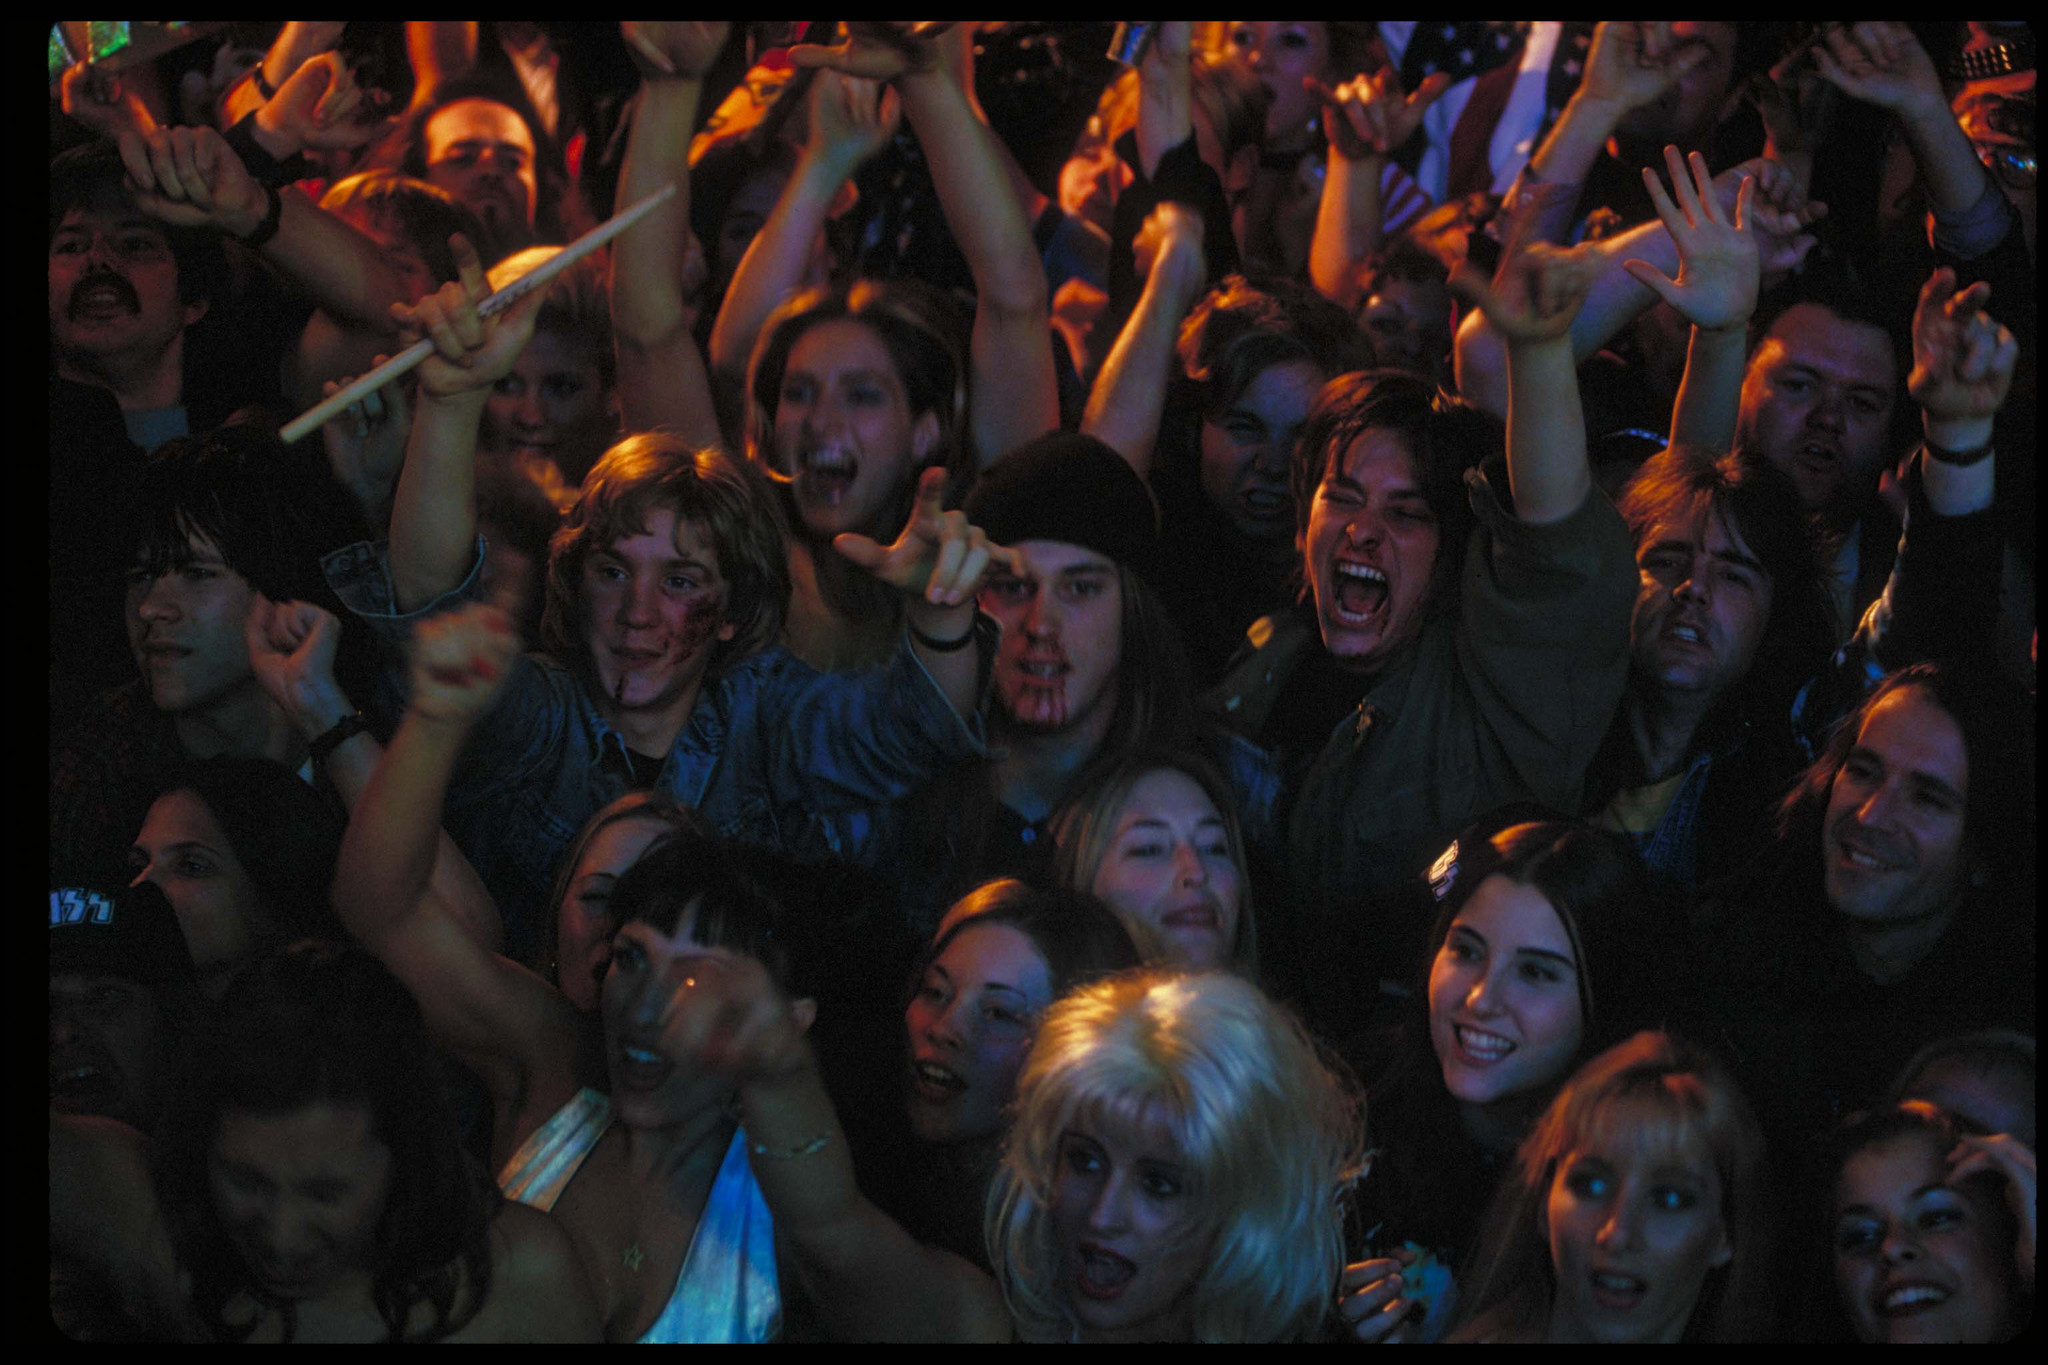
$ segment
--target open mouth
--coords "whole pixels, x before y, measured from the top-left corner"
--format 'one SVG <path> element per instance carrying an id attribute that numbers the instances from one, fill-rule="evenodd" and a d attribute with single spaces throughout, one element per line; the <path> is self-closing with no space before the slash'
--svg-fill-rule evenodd
<path id="1" fill-rule="evenodd" d="M 1286 493 L 1259 488 L 1248 488 L 1239 496 L 1239 504 L 1248 516 L 1259 521 L 1277 521 L 1291 517 L 1293 509 L 1291 499 Z"/>
<path id="2" fill-rule="evenodd" d="M 1589 1275 L 1591 1293 L 1596 1303 L 1611 1310 L 1624 1311 L 1633 1307 L 1643 1299 L 1647 1291 L 1647 1284 L 1637 1277 L 1609 1270 L 1596 1270 Z"/>
<path id="3" fill-rule="evenodd" d="M 1453 1035 L 1460 1053 L 1468 1063 L 1483 1066 L 1498 1062 L 1515 1050 L 1517 1044 L 1502 1036 L 1467 1026 L 1453 1025 Z"/>
<path id="4" fill-rule="evenodd" d="M 1079 1249 L 1079 1262 L 1076 1286 L 1080 1293 L 1095 1300 L 1111 1300 L 1119 1296 L 1138 1272 L 1135 1263 L 1105 1249 L 1084 1243 Z"/>
<path id="5" fill-rule="evenodd" d="M 965 1092 L 969 1088 L 966 1080 L 949 1069 L 934 1063 L 921 1061 L 914 1064 L 912 1070 L 912 1086 L 920 1096 L 935 1102 L 943 1102 Z"/>
<path id="6" fill-rule="evenodd" d="M 859 459 L 843 445 L 831 444 L 802 450 L 798 459 L 798 478 L 803 494 L 828 506 L 836 506 L 846 498 L 859 473 Z"/>
<path id="7" fill-rule="evenodd" d="M 1830 446 L 1815 442 L 1810 442 L 1800 446 L 1795 454 L 1796 463 L 1803 469 L 1813 473 L 1833 473 L 1841 462 L 1840 453 Z"/>
<path id="8" fill-rule="evenodd" d="M 1173 929 L 1196 929 L 1214 932 L 1220 930 L 1220 917 L 1215 906 L 1205 903 L 1168 912 L 1161 921 L 1165 927 Z"/>
<path id="9" fill-rule="evenodd" d="M 1879 1303 L 1879 1313 L 1888 1318 L 1909 1317 L 1928 1311 L 1945 1302 L 1951 1297 L 1950 1291 L 1942 1287 L 1923 1282 L 1896 1286 L 1884 1292 Z"/>
<path id="10" fill-rule="evenodd" d="M 636 1091 L 650 1091 L 660 1088 L 673 1070 L 673 1064 L 657 1052 L 628 1043 L 619 1049 L 615 1079 L 621 1088 Z"/>
<path id="11" fill-rule="evenodd" d="M 1354 625 L 1365 625 L 1384 608 L 1389 594 L 1387 575 L 1372 566 L 1361 563 L 1341 561 L 1334 565 L 1332 579 L 1335 613 L 1342 622 Z"/>
<path id="12" fill-rule="evenodd" d="M 139 313 L 139 302 L 132 289 L 118 282 L 106 281 L 84 286 L 73 293 L 69 312 L 73 318 L 100 318 Z"/>

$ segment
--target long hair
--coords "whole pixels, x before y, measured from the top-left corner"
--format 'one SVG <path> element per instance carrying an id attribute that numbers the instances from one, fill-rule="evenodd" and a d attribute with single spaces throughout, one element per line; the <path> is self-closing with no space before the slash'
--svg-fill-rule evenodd
<path id="1" fill-rule="evenodd" d="M 690 821 L 657 841 L 612 887 L 611 910 L 616 924 L 643 922 L 672 936 L 688 918 L 697 942 L 742 953 L 763 964 L 777 985 L 787 989 L 804 984 L 791 982 L 791 958 L 783 908 L 751 870 L 741 850 L 714 836 L 702 821 Z"/>
<path id="2" fill-rule="evenodd" d="M 579 865 L 592 842 L 606 829 L 621 823 L 639 820 L 661 823 L 678 832 L 688 831 L 707 837 L 710 832 L 695 810 L 680 806 L 671 795 L 651 789 L 631 792 L 601 808 L 588 819 L 572 841 L 559 864 L 547 903 L 559 922 L 560 908 L 567 898 Z M 551 982 L 555 981 L 557 944 L 552 940 L 544 950 L 546 961 L 531 965 Z"/>
<path id="3" fill-rule="evenodd" d="M 300 943 L 263 958 L 240 975 L 186 1053 L 181 1084 L 173 1086 L 153 1176 L 181 1267 L 193 1277 L 192 1302 L 202 1321 L 222 1340 L 245 1340 L 261 1316 L 230 1323 L 223 1310 L 239 1292 L 282 1314 L 287 1341 L 296 1330 L 294 1305 L 265 1296 L 220 1221 L 210 1190 L 209 1159 L 223 1114 L 232 1110 L 282 1116 L 320 1102 L 368 1107 L 375 1137 L 391 1150 L 389 1192 L 376 1233 L 372 1296 L 392 1340 L 440 1340 L 470 1322 L 488 1296 L 492 1274 L 487 1230 L 501 1202 L 495 1186 L 465 1153 L 419 1009 L 409 992 L 366 950 L 351 944 Z M 423 1303 L 432 1313 L 425 1331 L 407 1337 L 407 1318 Z"/>
<path id="4" fill-rule="evenodd" d="M 339 942 L 348 937 L 331 903 L 331 888 L 345 823 L 316 790 L 283 765 L 266 759 L 223 755 L 187 762 L 163 785 L 160 796 L 188 790 L 203 803 L 219 823 L 234 856 L 247 873 L 276 928 L 276 942 L 286 943 L 308 938 Z"/>
<path id="5" fill-rule="evenodd" d="M 719 572 L 729 586 L 724 618 L 737 627 L 733 639 L 713 645 L 711 675 L 773 644 L 780 632 L 790 593 L 784 524 L 775 498 L 748 469 L 715 449 L 694 449 L 664 430 L 629 436 L 607 451 L 593 467 L 550 545 L 541 633 L 543 649 L 587 678 L 589 667 L 581 573 L 590 554 L 623 538 L 646 533 L 648 517 L 658 509 L 673 510 L 680 520 L 701 523 L 716 550 Z"/>
<path id="6" fill-rule="evenodd" d="M 1475 523 L 1464 482 L 1465 473 L 1505 450 L 1504 428 L 1500 420 L 1407 371 L 1380 369 L 1340 375 L 1326 383 L 1302 428 L 1290 468 L 1290 483 L 1295 502 L 1297 535 L 1305 539 L 1315 492 L 1360 437 L 1376 429 L 1398 436 L 1410 453 L 1416 479 L 1439 528 L 1438 557 L 1428 605 L 1433 614 L 1448 613 L 1457 603 L 1455 588 Z M 1310 589 L 1306 572 L 1297 588 L 1304 601 Z"/>
<path id="7" fill-rule="evenodd" d="M 2013 1135 L 2030 1147 L 2036 1146 L 2037 1041 L 2033 1037 L 2013 1029 L 1995 1028 L 1940 1038 L 1922 1048 L 1901 1069 L 1886 1093 L 1888 1103 L 1896 1105 L 1914 1098 L 1930 1072 L 1938 1067 L 1952 1068 L 1991 1083 L 2011 1099 L 2027 1126 L 2024 1130 L 2015 1125 Z M 1965 1121 L 1982 1122 L 1980 1116 L 1958 1113 L 1957 1117 Z"/>
<path id="8" fill-rule="evenodd" d="M 1188 1204 L 1202 1215 L 1185 1235 L 1209 1244 L 1204 1267 L 1188 1292 L 1194 1337 L 1202 1341 L 1272 1341 L 1308 1337 L 1324 1319 L 1344 1264 L 1341 1200 L 1363 1161 L 1359 1099 L 1341 1067 L 1332 1068 L 1300 1023 L 1243 979 L 1229 973 L 1179 974 L 1145 970 L 1104 980 L 1065 997 L 1047 1011 L 1019 1080 L 1016 1119 L 1004 1161 L 988 1197 L 987 1238 L 990 1258 L 1023 1339 L 1063 1340 L 1075 1329 L 1062 1293 L 1053 1211 L 1062 1135 L 1078 1124 L 1164 1122 L 1191 1172 Z"/>
<path id="9" fill-rule="evenodd" d="M 1820 671 L 1835 646 L 1835 611 L 1829 591 L 1818 526 L 1803 507 L 1789 477 L 1765 460 L 1734 454 L 1716 457 L 1695 447 L 1673 446 L 1647 460 L 1626 486 L 1617 504 L 1639 550 L 1659 524 L 1685 524 L 1705 510 L 1741 540 L 1763 566 L 1772 586 L 1771 608 L 1748 675 L 1734 685 L 1722 704 L 1750 717 L 1787 716 L 1795 692 Z"/>
<path id="10" fill-rule="evenodd" d="M 1229 951 L 1229 966 L 1252 979 L 1257 980 L 1257 946 L 1246 847 L 1233 793 L 1213 764 L 1198 754 L 1183 750 L 1134 750 L 1097 774 L 1092 781 L 1069 799 L 1055 821 L 1055 884 L 1090 894 L 1135 786 L 1155 771 L 1178 772 L 1195 782 L 1222 817 L 1229 854 L 1239 880 L 1237 930 Z M 1152 926 L 1116 910 L 1117 917 L 1150 963 L 1160 961 L 1166 950 Z"/>
<path id="11" fill-rule="evenodd" d="M 427 125 L 440 111 L 467 99 L 480 99 L 503 105 L 520 118 L 528 130 L 535 147 L 536 197 L 533 220 L 535 242 L 562 244 L 594 225 L 571 184 L 560 144 L 549 134 L 535 107 L 516 80 L 471 75 L 437 85 L 432 101 L 409 112 L 391 134 L 374 146 L 365 159 L 364 169 L 393 170 L 422 181 L 427 178 Z"/>
<path id="12" fill-rule="evenodd" d="M 930 966 L 968 928 L 996 925 L 1010 927 L 1028 938 L 1047 965 L 1052 997 L 1056 998 L 1106 975 L 1140 966 L 1139 952 L 1122 921 L 1092 894 L 1062 888 L 1038 889 L 1011 877 L 978 886 L 951 909 L 935 938 L 922 955 L 911 982 L 913 992 Z"/>
<path id="13" fill-rule="evenodd" d="M 1757 1120 L 1728 1070 L 1708 1052 L 1668 1033 L 1642 1032 L 1587 1062 L 1552 1102 L 1518 1152 L 1511 1174 L 1498 1192 L 1468 1270 L 1456 1334 L 1479 1340 L 1539 1340 L 1548 1322 L 1557 1288 L 1545 1223 L 1546 1205 L 1561 1162 L 1614 1122 L 1613 1106 L 1630 1100 L 1655 1106 L 1657 1149 L 1669 1152 L 1694 1137 L 1711 1153 L 1720 1189 L 1720 1217 L 1733 1254 L 1728 1264 L 1709 1273 L 1683 1335 L 1688 1342 L 1738 1343 L 1765 1340 L 1772 1328 L 1772 1252 L 1764 1142 Z"/>

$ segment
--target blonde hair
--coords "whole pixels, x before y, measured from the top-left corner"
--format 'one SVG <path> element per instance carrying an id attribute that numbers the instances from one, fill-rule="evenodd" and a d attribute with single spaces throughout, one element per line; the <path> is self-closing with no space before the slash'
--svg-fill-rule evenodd
<path id="1" fill-rule="evenodd" d="M 1615 1103 L 1644 1099 L 1660 1110 L 1657 1138 L 1673 1147 L 1695 1137 L 1712 1155 L 1721 1191 L 1720 1215 L 1733 1257 L 1725 1267 L 1710 1273 L 1687 1324 L 1686 1341 L 1738 1342 L 1764 1340 L 1771 1325 L 1770 1253 L 1763 1136 L 1753 1112 L 1726 1068 L 1707 1052 L 1669 1033 L 1644 1031 L 1590 1060 L 1557 1095 L 1524 1143 L 1489 1212 L 1475 1251 L 1454 1340 L 1540 1340 L 1555 1295 L 1555 1273 L 1542 1217 L 1559 1164 L 1606 1121 Z"/>
<path id="2" fill-rule="evenodd" d="M 1027 1340 L 1067 1340 L 1076 1328 L 1059 1286 L 1060 1256 L 1052 1214 L 1062 1136 L 1080 1125 L 1163 1121 L 1191 1174 L 1187 1197 L 1202 1216 L 1186 1235 L 1209 1244 L 1204 1266 L 1188 1292 L 1195 1340 L 1244 1342 L 1299 1339 L 1315 1332 L 1329 1307 L 1344 1265 L 1342 1197 L 1361 1171 L 1362 1111 L 1358 1091 L 1341 1064 L 1326 1060 L 1300 1023 L 1244 979 L 1222 971 L 1189 975 L 1147 969 L 1099 981 L 1067 995 L 1046 1012 L 1018 1083 L 1016 1121 L 989 1197 L 986 1230 L 990 1258 L 1021 1336 Z"/>
<path id="3" fill-rule="evenodd" d="M 1161 771 L 1181 773 L 1194 782 L 1220 814 L 1231 858 L 1239 878 L 1236 937 L 1229 947 L 1229 965 L 1243 975 L 1256 979 L 1257 951 L 1244 837 L 1231 791 L 1213 765 L 1196 754 L 1173 750 L 1149 750 L 1132 753 L 1098 775 L 1071 798 L 1055 819 L 1053 830 L 1057 846 L 1054 865 L 1054 884 L 1090 894 L 1136 786 L 1147 777 Z M 1160 962 L 1170 953 L 1155 927 L 1105 901 L 1123 924 L 1147 962 Z"/>

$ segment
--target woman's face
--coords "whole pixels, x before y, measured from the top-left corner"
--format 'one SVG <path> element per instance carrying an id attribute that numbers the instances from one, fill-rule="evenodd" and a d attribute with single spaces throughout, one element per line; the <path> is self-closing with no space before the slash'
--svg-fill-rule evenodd
<path id="1" fill-rule="evenodd" d="M 820 537 L 858 530 L 890 541 L 901 526 L 886 525 L 929 454 L 935 453 L 939 432 L 935 414 L 913 414 L 896 363 L 878 333 L 859 321 L 842 318 L 809 327 L 792 347 L 774 410 L 772 437 L 778 470 L 790 476 L 798 513 L 807 528 Z"/>
<path id="2" fill-rule="evenodd" d="M 1544 1210 L 1556 1284 L 1550 1340 L 1610 1343 L 1676 1342 L 1682 1338 L 1709 1272 L 1730 1262 L 1733 1252 L 1721 1214 L 1721 1186 L 1713 1156 L 1699 1133 L 1685 1130 L 1672 1140 L 1669 1110 L 1643 1098 L 1611 1102 L 1592 1117 L 1593 1130 L 1558 1162 Z"/>
<path id="3" fill-rule="evenodd" d="M 1332 85 L 1327 28 L 1322 22 L 1282 21 L 1234 21 L 1229 28 L 1233 52 L 1247 65 L 1272 96 L 1265 125 L 1268 145 L 1289 146 L 1306 139 L 1308 122 L 1318 113 L 1318 102 L 1303 86 L 1304 77 L 1312 77 Z"/>
<path id="4" fill-rule="evenodd" d="M 609 911 L 611 891 L 618 878 L 631 868 L 655 841 L 673 829 L 667 822 L 653 818 L 627 818 L 608 824 L 590 839 L 576 867 L 558 912 L 557 984 L 577 1011 L 595 1012 L 611 957 L 614 928 Z"/>
<path id="5" fill-rule="evenodd" d="M 536 331 L 507 374 L 496 383 L 487 400 L 480 441 L 482 448 L 495 455 L 526 454 L 557 465 L 567 482 L 574 484 L 617 435 L 617 422 L 598 358 L 582 340 L 562 331 Z"/>
<path id="6" fill-rule="evenodd" d="M 283 1116 L 230 1109 L 222 1115 L 209 1153 L 208 1174 L 216 1213 L 257 1284 L 271 1297 L 301 1300 L 324 1297 L 349 1275 L 366 1273 L 373 1264 L 378 1229 L 389 1194 L 392 1153 L 376 1132 L 371 1108 L 361 1103 L 338 1105 L 323 1100 Z"/>
<path id="7" fill-rule="evenodd" d="M 1169 965 L 1200 971 L 1229 964 L 1238 936 L 1242 878 L 1231 849 L 1222 815 L 1198 782 L 1182 771 L 1167 768 L 1148 773 L 1132 787 L 1089 890 L 1124 918 L 1143 925 Z"/>
<path id="8" fill-rule="evenodd" d="M 714 252 L 711 264 L 712 298 L 721 298 L 733 279 L 746 252 L 772 212 L 789 178 L 780 168 L 764 167 L 748 175 L 734 195 L 714 239 Z"/>
<path id="9" fill-rule="evenodd" d="M 1291 457 L 1302 426 L 1325 381 L 1323 370 L 1306 360 L 1271 365 L 1260 372 L 1229 407 L 1205 416 L 1200 430 L 1201 486 L 1209 502 L 1246 538 L 1284 545 L 1293 543 L 1295 507 L 1288 480 Z"/>
<path id="10" fill-rule="evenodd" d="M 1988 1343 L 2009 1340 L 2020 1328 L 2010 1217 L 2000 1205 L 1997 1191 L 1978 1178 L 1951 1185 L 1945 1144 L 1937 1133 L 1908 1133 L 1855 1153 L 1844 1165 L 1835 1192 L 1834 1248 L 1836 1285 L 1858 1338 L 1865 1343 L 1929 1342 Z"/>
<path id="11" fill-rule="evenodd" d="M 152 805 L 128 857 L 134 884 L 153 881 L 169 898 L 198 972 L 204 976 L 241 961 L 275 930 L 249 872 L 244 869 L 213 813 L 194 791 L 182 790 L 165 794 Z"/>
<path id="12" fill-rule="evenodd" d="M 909 1046 L 909 1116 L 914 1133 L 926 1143 L 960 1143 L 999 1133 L 1039 1017 L 1052 998 L 1050 969 L 1030 938 L 1010 925 L 989 924 L 962 929 L 928 968 L 904 1016 Z"/>
<path id="13" fill-rule="evenodd" d="M 664 1011 L 673 997 L 700 973 L 724 971 L 729 952 L 707 948 L 695 935 L 695 905 L 686 911 L 673 935 L 641 920 L 618 928 L 599 1003 L 603 1019 L 614 1112 L 625 1126 L 644 1131 L 686 1123 L 723 1102 L 731 1086 L 720 1078 L 677 1066 L 662 1049 Z"/>
<path id="14" fill-rule="evenodd" d="M 1558 1081 L 1570 1068 L 1583 1036 L 1577 963 L 1568 934 L 1555 909 L 1540 891 L 1497 874 L 1484 880 L 1455 919 L 1433 962 L 1429 983 L 1430 1032 L 1447 1089 L 1461 1102 L 1482 1105 L 1534 1091 Z"/>
<path id="15" fill-rule="evenodd" d="M 1193 1187 L 1194 1173 L 1166 1124 L 1149 1108 L 1135 1125 L 1108 1118 L 1077 1122 L 1058 1139 L 1051 1212 L 1059 1254 L 1060 1285 L 1083 1340 L 1100 1342 L 1186 1340 L 1191 1331 L 1192 1290 L 1209 1254 L 1209 1238 L 1193 1235 L 1203 1222 L 1200 1195 Z"/>

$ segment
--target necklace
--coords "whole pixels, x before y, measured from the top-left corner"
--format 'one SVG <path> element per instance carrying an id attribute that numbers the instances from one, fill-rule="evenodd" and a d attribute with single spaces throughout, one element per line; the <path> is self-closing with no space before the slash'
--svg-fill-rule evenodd
<path id="1" fill-rule="evenodd" d="M 626 1269 L 637 1273 L 644 1261 L 644 1254 L 636 1240 L 622 1252 L 622 1260 Z"/>

